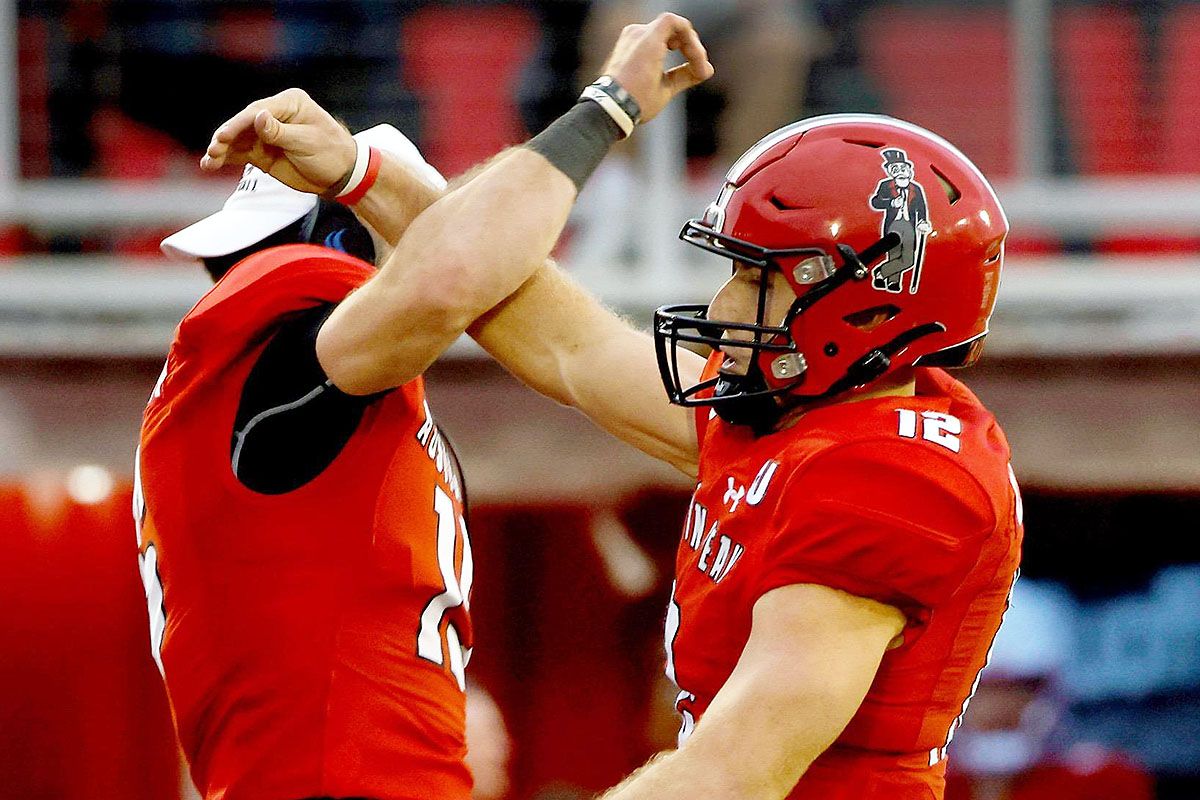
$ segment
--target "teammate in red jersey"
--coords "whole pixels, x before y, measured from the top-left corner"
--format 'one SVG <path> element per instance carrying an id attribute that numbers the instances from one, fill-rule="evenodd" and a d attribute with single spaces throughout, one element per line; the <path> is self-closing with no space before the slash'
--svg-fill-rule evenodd
<path id="1" fill-rule="evenodd" d="M 969 702 L 1016 577 L 1022 536 L 1020 500 L 1004 436 L 988 410 L 940 367 L 968 366 L 979 357 L 998 289 L 1007 221 L 994 193 L 975 165 L 942 138 L 909 123 L 873 115 L 838 115 L 799 122 L 767 136 L 733 165 L 716 202 L 683 229 L 683 239 L 733 261 L 733 276 L 709 305 L 664 307 L 657 312 L 653 339 L 626 325 L 549 264 L 468 330 L 485 348 L 530 386 L 582 411 L 618 437 L 700 479 L 681 539 L 667 624 L 667 660 L 683 721 L 679 748 L 654 760 L 604 797 L 608 800 L 694 798 L 940 800 L 948 746 Z M 708 363 L 679 343 L 712 347 Z"/>
<path id="2" fill-rule="evenodd" d="M 201 260 L 219 282 L 180 322 L 163 372 L 144 415 L 135 506 L 155 656 L 162 669 L 182 745 L 199 789 L 209 800 L 293 800 L 319 797 L 466 800 L 472 781 L 464 763 L 463 672 L 473 642 L 468 603 L 473 574 L 461 472 L 425 401 L 421 373 L 477 316 L 519 287 L 549 253 L 582 184 L 613 143 L 712 71 L 696 34 L 684 18 L 664 14 L 649 24 L 625 29 L 601 78 L 574 108 L 523 147 L 513 149 L 438 201 L 437 178 L 395 131 L 354 139 L 302 92 L 291 90 L 248 107 L 218 129 L 201 166 L 251 162 L 225 210 L 163 241 L 165 252 Z M 666 72 L 662 62 L 673 48 L 689 63 Z M 347 210 L 318 193 L 352 207 L 372 229 L 367 231 Z"/>

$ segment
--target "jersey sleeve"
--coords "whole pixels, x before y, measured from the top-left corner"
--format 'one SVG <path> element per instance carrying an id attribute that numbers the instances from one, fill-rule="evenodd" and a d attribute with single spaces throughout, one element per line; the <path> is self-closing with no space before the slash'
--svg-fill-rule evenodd
<path id="1" fill-rule="evenodd" d="M 245 487 L 264 494 L 283 494 L 309 483 L 334 461 L 356 431 L 368 407 L 382 395 L 356 397 L 345 394 L 331 383 L 316 357 L 316 335 L 336 304 L 373 274 L 369 264 L 326 248 L 309 245 L 286 245 L 265 249 L 238 262 L 193 308 L 181 322 L 168 359 L 175 365 L 168 379 L 177 392 L 231 382 L 231 366 L 250 362 L 249 372 L 233 371 L 243 376 L 233 427 L 220 433 L 229 440 L 231 469 Z"/>
<path id="2" fill-rule="evenodd" d="M 210 347 L 214 338 L 252 343 L 268 337 L 280 323 L 295 314 L 344 298 L 350 291 L 366 282 L 373 273 L 369 265 L 325 248 L 309 245 L 287 245 L 268 249 L 252 255 L 235 265 L 186 315 L 180 325 L 177 343 L 185 348 Z"/>
<path id="3" fill-rule="evenodd" d="M 243 485 L 262 494 L 280 494 L 298 489 L 316 477 L 338 456 L 356 430 L 367 407 L 390 392 L 361 396 L 348 395 L 331 383 L 316 355 L 316 335 L 334 308 L 331 302 L 301 313 L 281 325 L 257 359 L 243 387 L 235 420 L 231 445 L 231 469 Z"/>
<path id="4" fill-rule="evenodd" d="M 900 608 L 914 625 L 924 625 L 932 609 L 954 595 L 980 555 L 983 543 L 996 526 L 990 500 L 980 483 L 952 458 L 897 442 L 883 441 L 842 444 L 791 475 L 780 493 L 759 587 L 760 595 L 780 586 L 803 583 L 823 585 Z"/>

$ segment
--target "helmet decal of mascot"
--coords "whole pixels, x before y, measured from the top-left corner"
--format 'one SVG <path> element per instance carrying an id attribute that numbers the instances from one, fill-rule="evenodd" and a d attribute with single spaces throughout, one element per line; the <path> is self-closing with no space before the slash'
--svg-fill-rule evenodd
<path id="1" fill-rule="evenodd" d="M 926 238 L 932 231 L 924 189 L 914 178 L 914 166 L 903 149 L 889 148 L 882 151 L 884 172 L 889 176 L 879 182 L 869 204 L 872 208 L 885 214 L 881 234 L 896 233 L 901 242 L 889 251 L 887 259 L 873 270 L 872 275 L 874 289 L 901 294 L 904 273 L 911 272 L 908 292 L 915 294 L 919 287 Z"/>

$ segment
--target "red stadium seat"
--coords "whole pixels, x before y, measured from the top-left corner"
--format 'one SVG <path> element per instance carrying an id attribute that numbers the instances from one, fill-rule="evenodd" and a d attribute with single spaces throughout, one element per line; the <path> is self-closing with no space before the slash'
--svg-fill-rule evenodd
<path id="1" fill-rule="evenodd" d="M 423 150 L 430 162 L 448 175 L 456 174 L 525 137 L 513 98 L 520 71 L 536 45 L 538 34 L 537 24 L 526 10 L 508 6 L 457 8 L 430 6 L 405 19 L 402 32 L 402 52 L 405 76 L 423 102 Z"/>
<path id="2" fill-rule="evenodd" d="M 175 229 L 160 229 L 145 231 L 140 230 L 132 233 L 121 235 L 112 242 L 111 252 L 129 256 L 148 258 L 158 258 L 163 256 L 159 245 L 163 239 L 175 232 Z"/>
<path id="3" fill-rule="evenodd" d="M 19 135 L 20 144 L 21 176 L 29 178 L 47 177 L 50 173 L 49 70 L 47 48 L 48 35 L 46 19 L 23 17 L 18 21 L 17 47 Z"/>
<path id="4" fill-rule="evenodd" d="M 270 8 L 244 8 L 229 3 L 229 7 L 217 8 L 218 21 L 215 32 L 217 39 L 215 50 L 227 59 L 251 63 L 265 63 L 278 56 L 284 34 L 283 27 Z"/>
<path id="5" fill-rule="evenodd" d="M 6 225 L 0 227 L 0 256 L 10 256 L 22 254 L 29 249 L 29 238 L 26 230 L 19 226 Z"/>
<path id="6" fill-rule="evenodd" d="M 867 16 L 861 29 L 863 64 L 884 97 L 887 112 L 927 127 L 954 142 L 989 176 L 1011 175 L 1014 167 L 1013 123 L 1014 111 L 1008 13 L 1000 9 L 965 9 L 898 6 L 885 6 Z"/>
<path id="7" fill-rule="evenodd" d="M 1185 4 L 1174 9 L 1165 23 L 1162 44 L 1162 80 L 1163 88 L 1160 116 L 1162 128 L 1162 147 L 1158 171 L 1165 173 L 1194 174 L 1200 172 L 1200 97 L 1200 26 L 1200 6 Z"/>
<path id="8" fill-rule="evenodd" d="M 133 121 L 112 107 L 98 110 L 91 123 L 100 178 L 146 180 L 167 177 L 177 159 L 190 159 L 184 149 L 169 136 Z"/>
<path id="9" fill-rule="evenodd" d="M 98 172 L 103 178 L 137 181 L 163 180 L 179 172 L 181 164 L 190 166 L 196 162 L 182 146 L 169 136 L 132 120 L 113 108 L 99 110 L 93 120 L 92 127 L 96 150 Z M 174 230 L 139 230 L 113 232 L 112 238 L 97 243 L 97 249 L 110 251 L 119 255 L 154 257 L 161 255 L 158 243 Z"/>
<path id="10" fill-rule="evenodd" d="M 1156 163 L 1158 140 L 1149 116 L 1145 79 L 1146 65 L 1142 48 L 1143 36 L 1137 20 L 1130 11 L 1109 5 L 1067 7 L 1057 13 L 1054 28 L 1054 51 L 1058 56 L 1058 88 L 1078 170 L 1081 174 L 1131 174 L 1149 172 Z"/>
<path id="11" fill-rule="evenodd" d="M 1101 254 L 1146 256 L 1157 255 L 1167 255 L 1171 256 L 1200 254 L 1200 237 L 1188 236 L 1152 235 L 1154 236 L 1123 235 L 1125 236 L 1109 236 L 1098 239 L 1094 242 L 1094 251 Z"/>

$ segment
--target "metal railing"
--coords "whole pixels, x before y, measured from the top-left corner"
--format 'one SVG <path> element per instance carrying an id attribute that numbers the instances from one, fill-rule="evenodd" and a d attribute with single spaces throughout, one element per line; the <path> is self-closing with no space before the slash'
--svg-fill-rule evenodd
<path id="1" fill-rule="evenodd" d="M 1074 352 L 1142 352 L 1155 348 L 1200 352 L 1200 313 L 1188 310 L 1200 308 L 1200 258 L 1140 259 L 1065 258 L 1013 260 L 1002 292 L 993 350 L 1036 353 L 1049 346 Z M 582 281 L 613 305 L 640 315 L 661 301 L 703 299 L 720 281 L 719 270 L 704 270 L 675 238 L 683 219 L 700 211 L 711 200 L 684 182 L 683 112 L 675 103 L 641 134 L 640 160 L 623 178 L 618 167 L 599 177 L 582 197 L 567 250 L 567 263 Z M 996 187 L 1015 229 L 1027 228 L 1067 239 L 1125 233 L 1200 236 L 1200 187 L 1196 179 L 1051 177 L 1050 0 L 1010 0 L 1016 107 L 1011 134 L 1017 143 L 1017 177 Z M 198 271 L 181 272 L 156 263 L 130 265 L 124 258 L 18 256 L 0 265 L 0 354 L 71 355 L 152 355 L 164 350 L 172 325 L 207 285 Z M 17 164 L 16 0 L 0 0 L 0 85 L 10 102 L 0 104 L 0 223 L 45 232 L 92 232 L 118 228 L 164 228 L 186 224 L 218 209 L 231 187 L 223 181 L 128 182 L 87 180 L 19 180 Z M 1064 317 L 1080 327 L 1062 329 Z"/>

